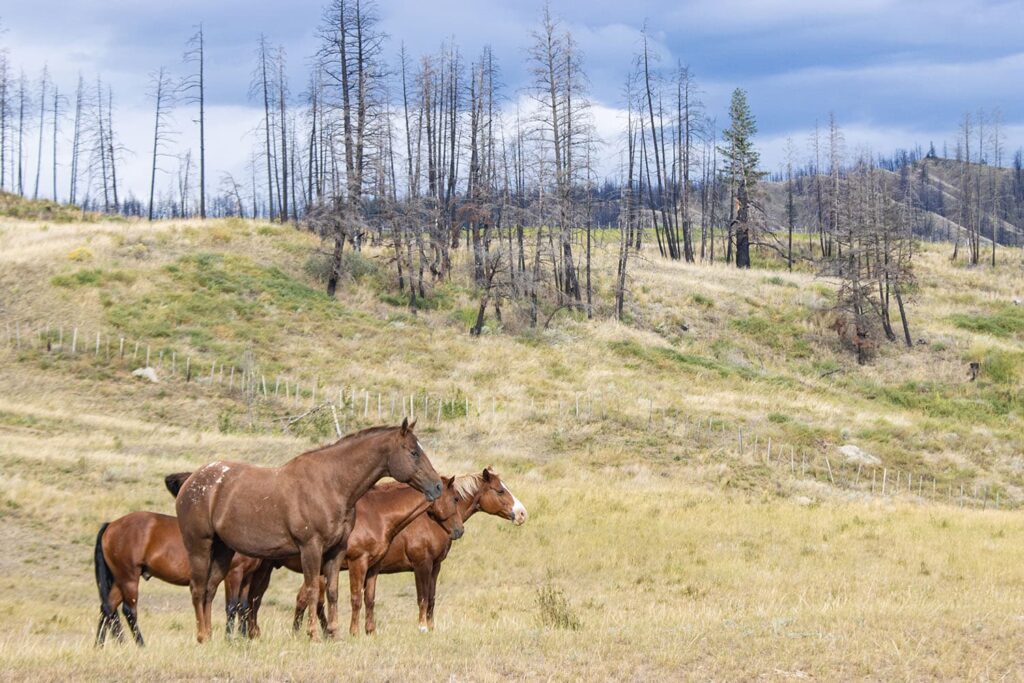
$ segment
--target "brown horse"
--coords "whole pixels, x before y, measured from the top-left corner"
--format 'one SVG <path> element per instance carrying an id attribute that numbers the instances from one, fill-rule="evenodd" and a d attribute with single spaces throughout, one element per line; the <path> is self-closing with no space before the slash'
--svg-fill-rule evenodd
<path id="1" fill-rule="evenodd" d="M 143 638 L 137 622 L 137 609 L 140 579 L 156 578 L 173 585 L 189 586 L 190 565 L 177 520 L 174 516 L 151 512 L 133 512 L 109 523 L 103 524 L 97 536 L 94 556 L 96 579 L 101 601 L 101 614 L 96 642 L 96 646 L 103 646 L 108 631 L 119 640 L 123 640 L 120 620 L 117 615 L 117 609 L 120 605 L 138 645 L 144 645 Z M 235 554 L 228 573 L 236 572 L 253 559 L 240 554 Z M 242 605 L 228 601 L 226 606 L 229 617 L 242 612 Z M 168 489 L 172 476 L 187 477 L 189 473 L 168 476 Z"/>
<path id="2" fill-rule="evenodd" d="M 175 585 L 189 585 L 189 562 L 175 517 L 151 512 L 134 512 L 101 526 L 96 540 L 94 557 L 96 578 L 101 602 L 101 614 L 96 640 L 97 647 L 104 644 L 108 630 L 120 641 L 124 637 L 116 608 L 120 605 L 137 644 L 142 646 L 144 642 L 137 620 L 137 612 L 139 579 L 154 577 Z"/>
<path id="3" fill-rule="evenodd" d="M 420 629 L 424 631 L 433 629 L 434 600 L 440 567 L 450 548 L 452 537 L 447 527 L 428 514 L 420 514 L 394 536 L 383 557 L 367 568 L 363 589 L 366 612 L 365 630 L 368 635 L 375 631 L 374 608 L 376 579 L 378 575 L 411 571 L 415 573 L 418 605 L 420 609 Z M 488 468 L 481 473 L 456 477 L 454 483 L 460 520 L 464 521 L 478 511 L 509 519 L 517 525 L 523 524 L 527 517 L 526 509 L 504 484 L 499 476 Z M 259 573 L 250 572 L 242 578 L 241 595 L 247 596 L 251 607 L 249 629 L 256 628 L 256 613 L 266 586 L 258 579 Z M 353 613 L 350 631 L 354 636 L 358 629 L 357 596 L 353 595 Z M 357 507 L 357 529 L 360 522 L 361 510 Z M 319 617 L 323 621 L 322 604 L 318 604 Z M 297 600 L 297 624 L 300 604 Z M 356 536 L 355 530 L 351 537 L 353 543 Z M 239 567 L 241 573 L 246 574 L 244 567 Z"/>
<path id="4" fill-rule="evenodd" d="M 452 545 L 441 527 L 428 517 L 421 515 L 396 536 L 384 558 L 379 562 L 377 572 L 367 576 L 365 591 L 366 617 L 365 632 L 370 635 L 375 631 L 374 610 L 376 581 L 377 575 L 413 571 L 415 576 L 419 614 L 419 630 L 425 632 L 434 628 L 434 609 L 437 582 L 441 566 Z M 457 477 L 455 484 L 460 496 L 460 515 L 464 522 L 478 511 L 508 519 L 518 526 L 525 523 L 528 515 L 525 507 L 491 469 L 487 468 L 482 473 Z"/>
<path id="5" fill-rule="evenodd" d="M 459 497 L 452 478 L 444 478 L 445 487 L 443 495 L 428 506 L 422 503 L 423 498 L 408 486 L 397 484 L 377 485 L 357 501 L 355 524 L 348 540 L 341 565 L 349 574 L 352 613 L 350 623 L 350 634 L 357 635 L 365 577 L 385 555 L 393 538 L 414 519 L 422 515 L 428 516 L 444 529 L 449 539 L 456 540 L 463 535 L 463 526 L 458 506 Z M 281 562 L 250 562 L 241 568 L 242 572 L 230 571 L 225 581 L 228 600 L 242 604 L 244 596 L 253 595 L 255 599 L 249 604 L 247 630 L 258 633 L 258 613 L 265 584 L 265 573 L 271 568 L 282 566 L 301 574 L 301 565 L 297 556 Z M 299 631 L 308 600 L 305 591 L 300 588 L 296 600 L 294 629 Z M 317 605 L 317 615 L 322 626 L 326 623 L 323 607 L 325 583 L 321 576 L 320 596 Z M 255 595 L 251 588 L 257 586 Z"/>
<path id="6" fill-rule="evenodd" d="M 279 467 L 265 468 L 242 463 L 214 462 L 194 472 L 183 485 L 176 499 L 177 516 L 190 564 L 190 585 L 197 626 L 197 640 L 204 643 L 211 635 L 211 608 L 216 589 L 228 570 L 235 551 L 263 559 L 281 559 L 300 554 L 305 588 L 310 600 L 317 600 L 321 572 L 327 579 L 328 622 L 327 637 L 336 635 L 339 561 L 354 520 L 355 502 L 384 475 L 411 485 L 432 501 L 443 492 L 441 481 L 413 433 L 413 426 L 406 419 L 400 427 L 373 427 L 345 437 L 331 445 L 298 456 Z M 312 639 L 317 635 L 317 621 L 311 613 L 307 632 Z"/>

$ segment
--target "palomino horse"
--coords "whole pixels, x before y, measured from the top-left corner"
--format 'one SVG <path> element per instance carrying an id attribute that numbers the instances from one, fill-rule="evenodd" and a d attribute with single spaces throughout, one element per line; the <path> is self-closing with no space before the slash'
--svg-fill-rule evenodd
<path id="1" fill-rule="evenodd" d="M 328 625 L 326 636 L 333 637 L 337 630 L 337 604 L 340 555 L 353 524 L 356 501 L 384 475 L 413 486 L 431 501 L 442 495 L 443 485 L 413 432 L 413 426 L 405 419 L 400 427 L 373 427 L 345 437 L 333 444 L 298 456 L 279 467 L 264 468 L 242 463 L 214 462 L 194 472 L 184 483 L 176 499 L 177 516 L 190 564 L 190 585 L 197 626 L 197 639 L 201 644 L 211 636 L 211 605 L 217 588 L 227 572 L 234 552 L 271 560 L 300 555 L 305 587 L 310 601 L 318 599 L 321 572 L 327 579 Z M 312 639 L 317 635 L 317 621 L 311 612 L 307 632 Z"/>
<path id="2" fill-rule="evenodd" d="M 416 578 L 417 599 L 420 613 L 420 631 L 432 630 L 436 587 L 440 566 L 450 549 L 452 537 L 447 527 L 428 514 L 420 514 L 395 536 L 383 557 L 367 569 L 364 585 L 364 599 L 366 611 L 365 633 L 372 634 L 375 630 L 374 608 L 376 575 L 413 571 Z M 504 484 L 499 476 L 488 468 L 480 474 L 463 475 L 455 478 L 454 485 L 458 498 L 459 517 L 464 521 L 478 511 L 509 519 L 516 525 L 522 525 L 527 519 L 527 510 Z M 248 594 L 250 603 L 258 608 L 264 585 L 258 585 L 255 576 L 246 577 L 248 588 L 243 587 L 243 595 Z M 357 597 L 353 594 L 353 614 L 350 632 L 354 635 L 358 629 Z M 357 514 L 357 528 L 360 522 L 361 510 Z M 323 620 L 322 605 L 317 606 Z M 297 611 L 296 624 L 300 617 Z"/>
<path id="3" fill-rule="evenodd" d="M 457 540 L 463 533 L 462 519 L 459 513 L 459 497 L 452 478 L 444 478 L 445 487 L 443 495 L 428 506 L 423 503 L 423 498 L 408 486 L 390 483 L 376 486 L 366 493 L 356 504 L 356 520 L 343 555 L 341 569 L 348 569 L 352 612 L 350 622 L 350 634 L 357 635 L 365 578 L 385 554 L 394 537 L 412 521 L 422 515 L 428 516 L 445 531 L 447 539 Z M 301 567 L 298 556 L 280 562 L 264 562 L 253 560 L 236 568 L 234 562 L 225 581 L 228 601 L 240 604 L 248 603 L 247 625 L 242 628 L 252 633 L 259 633 L 258 614 L 263 593 L 266 588 L 266 572 L 281 565 L 301 574 Z M 296 600 L 294 627 L 296 631 L 300 629 L 302 616 L 308 605 L 307 593 L 300 588 Z M 321 576 L 321 590 L 316 612 L 322 626 L 326 623 L 322 605 L 324 584 Z"/>

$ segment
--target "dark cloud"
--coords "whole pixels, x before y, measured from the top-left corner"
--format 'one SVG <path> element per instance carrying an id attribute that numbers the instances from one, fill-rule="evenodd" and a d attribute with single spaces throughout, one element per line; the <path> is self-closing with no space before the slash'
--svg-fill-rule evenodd
<path id="1" fill-rule="evenodd" d="M 859 0 L 855 2 L 799 0 L 553 0 L 552 9 L 584 50 L 594 98 L 608 107 L 617 107 L 624 78 L 645 26 L 662 66 L 689 63 L 702 88 L 709 111 L 723 120 L 730 90 L 746 87 L 766 141 L 808 128 L 834 110 L 840 120 L 865 130 L 874 127 L 920 137 L 905 144 L 924 143 L 938 131 L 954 132 L 961 111 L 999 107 L 1007 124 L 1024 124 L 1024 92 L 1017 87 L 1024 76 L 1024 58 L 1018 46 L 1023 9 L 1020 0 Z M 0 38 L 10 49 L 13 62 L 34 74 L 46 63 L 68 89 L 79 71 L 90 77 L 98 72 L 113 85 L 123 106 L 144 108 L 147 74 L 162 64 L 180 72 L 184 42 L 201 20 L 207 29 L 209 102 L 225 107 L 246 107 L 255 42 L 260 33 L 287 49 L 293 92 L 301 92 L 309 59 L 315 51 L 324 2 L 299 0 L 286 3 L 231 0 L 181 0 L 170 4 L 140 0 L 36 0 L 29 3 L 7 3 L 0 16 L 9 33 Z M 527 48 L 542 9 L 542 0 L 380 0 L 378 7 L 392 57 L 403 42 L 413 56 L 432 51 L 453 36 L 467 59 L 476 56 L 485 44 L 494 48 L 511 101 L 528 84 Z M 1024 140 L 1007 140 L 1014 147 Z"/>

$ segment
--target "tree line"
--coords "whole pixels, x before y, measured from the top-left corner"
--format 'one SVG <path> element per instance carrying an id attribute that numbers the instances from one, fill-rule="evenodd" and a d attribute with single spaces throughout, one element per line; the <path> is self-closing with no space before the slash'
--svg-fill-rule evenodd
<path id="1" fill-rule="evenodd" d="M 863 154 L 847 159 L 840 127 L 832 115 L 824 132 L 816 126 L 803 160 L 791 141 L 784 168 L 766 179 L 754 141 L 758 125 L 743 89 L 734 90 L 724 125 L 705 109 L 696 76 L 684 62 L 666 63 L 651 48 L 646 29 L 622 81 L 623 130 L 615 141 L 599 140 L 595 129 L 584 53 L 547 6 L 542 10 L 525 54 L 530 79 L 523 93 L 508 89 L 492 49 L 467 57 L 452 37 L 429 54 L 413 55 L 384 35 L 374 0 L 333 0 L 323 9 L 307 80 L 293 93 L 285 50 L 261 35 L 255 45 L 249 96 L 262 112 L 244 177 L 222 173 L 217 190 L 208 194 L 205 141 L 205 37 L 201 24 L 185 43 L 178 77 L 162 66 L 150 75 L 153 128 L 148 198 L 126 196 L 118 175 L 125 151 L 116 134 L 114 93 L 108 84 L 80 79 L 70 99 L 62 94 L 44 69 L 37 81 L 14 71 L 7 51 L 0 52 L 0 188 L 36 198 L 46 191 L 42 174 L 43 144 L 52 143 L 52 195 L 92 210 L 149 217 L 231 215 L 289 222 L 318 234 L 323 243 L 325 289 L 333 296 L 345 274 L 345 253 L 371 242 L 388 252 L 395 286 L 415 309 L 428 300 L 435 285 L 453 277 L 453 252 L 464 248 L 480 304 L 471 332 L 480 334 L 489 313 L 499 320 L 510 304 L 536 327 L 562 309 L 595 316 L 594 248 L 597 237 L 618 239 L 612 314 L 621 320 L 627 313 L 630 264 L 646 247 L 669 260 L 753 266 L 758 253 L 838 279 L 838 330 L 865 359 L 879 338 L 911 340 L 904 296 L 913 289 L 913 238 L 946 234 L 956 259 L 964 248 L 971 263 L 979 263 L 984 244 L 994 265 L 997 243 L 1019 241 L 1024 209 L 1020 151 L 1007 173 L 998 114 L 964 116 L 954 156 L 902 152 L 889 159 Z M 180 105 L 195 111 L 199 136 L 182 147 L 170 113 Z M 68 190 L 58 188 L 57 144 L 71 144 Z M 174 174 L 173 192 L 157 193 L 158 172 Z M 35 169 L 25 168 L 26 146 L 36 141 Z M 613 173 L 599 169 L 599 159 L 617 158 Z M 899 324 L 893 325 L 889 300 L 898 308 Z M 955 172 L 955 193 L 945 182 Z"/>

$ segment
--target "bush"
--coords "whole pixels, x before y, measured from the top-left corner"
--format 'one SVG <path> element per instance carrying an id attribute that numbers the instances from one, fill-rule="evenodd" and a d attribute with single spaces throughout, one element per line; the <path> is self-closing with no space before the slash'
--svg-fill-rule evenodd
<path id="1" fill-rule="evenodd" d="M 692 301 L 696 304 L 706 308 L 710 308 L 714 306 L 714 302 L 709 298 L 705 296 L 698 293 L 694 293 L 691 297 Z"/>
<path id="2" fill-rule="evenodd" d="M 368 258 L 357 252 L 349 251 L 342 254 L 341 279 L 350 279 L 358 282 L 369 277 L 374 277 L 379 274 L 381 269 L 375 260 Z M 322 283 L 326 283 L 331 273 L 332 263 L 332 256 L 326 252 L 317 251 L 308 257 L 304 266 L 304 272 L 316 281 Z"/>
<path id="3" fill-rule="evenodd" d="M 543 627 L 575 631 L 580 629 L 582 624 L 579 617 L 572 608 L 561 589 L 553 585 L 550 574 L 545 583 L 537 590 L 537 599 L 541 623 Z"/>

